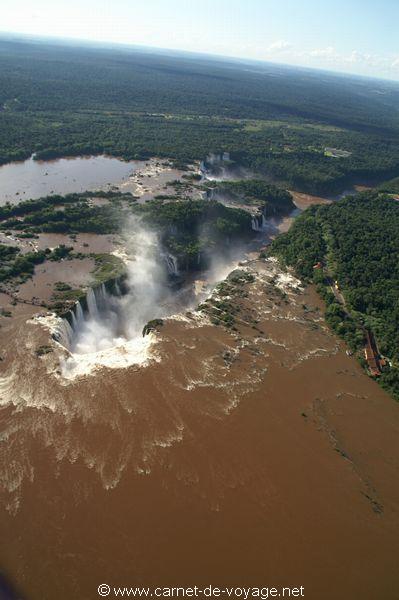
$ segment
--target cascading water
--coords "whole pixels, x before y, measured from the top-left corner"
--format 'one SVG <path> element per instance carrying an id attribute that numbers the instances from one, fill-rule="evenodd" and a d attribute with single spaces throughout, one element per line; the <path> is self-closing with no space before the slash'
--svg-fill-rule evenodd
<path id="1" fill-rule="evenodd" d="M 166 306 L 171 294 L 168 284 L 168 277 L 157 237 L 154 233 L 143 229 L 138 222 L 132 222 L 127 243 L 128 254 L 132 257 L 126 265 L 127 276 L 123 283 L 123 294 L 119 284 L 115 283 L 111 291 L 107 290 L 104 284 L 89 290 L 84 301 L 77 303 L 67 319 L 63 319 L 54 335 L 55 339 L 69 351 L 69 355 L 62 365 L 64 375 L 77 372 L 83 372 L 81 366 L 85 361 L 91 364 L 106 364 L 111 366 L 118 356 L 124 358 L 125 364 L 129 364 L 129 354 L 136 356 L 148 347 L 148 340 L 143 341 L 143 326 L 150 320 L 164 316 L 167 310 Z M 176 258 L 168 254 L 168 270 L 176 276 L 178 272 Z"/>
<path id="2" fill-rule="evenodd" d="M 229 169 L 225 167 L 230 163 L 230 152 L 223 152 L 218 154 L 214 153 L 209 153 L 205 160 L 200 162 L 200 172 L 203 178 L 204 179 L 212 181 L 222 181 L 231 178 L 230 176 Z"/>
<path id="3" fill-rule="evenodd" d="M 124 366 L 141 363 L 152 355 L 150 349 L 153 339 L 151 335 L 143 337 L 143 329 L 148 321 L 166 317 L 198 303 L 196 286 L 191 283 L 186 286 L 180 284 L 179 270 L 177 258 L 163 249 L 156 233 L 142 227 L 139 221 L 133 219 L 126 234 L 126 255 L 131 257 L 126 263 L 127 274 L 121 285 L 116 282 L 107 289 L 103 284 L 88 290 L 85 300 L 77 303 L 66 319 L 62 320 L 53 336 L 68 352 L 61 360 L 61 372 L 67 378 L 80 374 L 90 373 L 98 366 Z M 260 212 L 252 217 L 252 228 L 258 232 L 264 231 L 266 223 L 265 216 Z M 237 260 L 229 255 L 219 261 L 225 266 Z M 198 252 L 198 266 L 205 264 L 204 257 Z M 208 273 L 208 280 L 212 281 Z"/>
<path id="4" fill-rule="evenodd" d="M 178 264 L 177 258 L 171 254 L 169 253 L 163 253 L 162 256 L 166 264 L 168 274 L 175 277 L 179 275 Z"/>
<path id="5" fill-rule="evenodd" d="M 123 332 L 121 328 L 121 296 L 108 293 L 103 283 L 100 287 L 88 290 L 85 299 L 86 311 L 83 310 L 81 302 L 78 302 L 70 313 L 70 320 L 64 317 L 55 338 L 73 354 L 83 354 L 100 351 L 118 343 L 119 339 L 123 339 Z M 116 294 L 118 288 L 114 287 Z"/>
<path id="6" fill-rule="evenodd" d="M 260 232 L 264 232 L 267 228 L 267 221 L 263 212 L 252 216 L 251 223 L 251 227 L 253 231 Z"/>

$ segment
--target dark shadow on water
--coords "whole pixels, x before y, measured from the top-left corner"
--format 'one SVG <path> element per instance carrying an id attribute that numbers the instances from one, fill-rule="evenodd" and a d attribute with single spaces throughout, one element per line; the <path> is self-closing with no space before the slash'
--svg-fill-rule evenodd
<path id="1" fill-rule="evenodd" d="M 9 582 L 4 575 L 0 574 L 0 600 L 27 600 L 27 598 L 21 594 L 15 589 L 14 585 Z"/>

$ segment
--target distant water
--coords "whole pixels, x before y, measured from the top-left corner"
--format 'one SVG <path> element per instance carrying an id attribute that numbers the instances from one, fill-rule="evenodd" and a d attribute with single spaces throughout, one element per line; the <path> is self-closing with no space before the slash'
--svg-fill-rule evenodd
<path id="1" fill-rule="evenodd" d="M 89 190 L 94 190 L 117 184 L 126 179 L 131 173 L 137 169 L 139 162 L 127 162 L 114 158 L 103 156 L 92 156 L 90 157 L 81 157 L 65 158 L 47 161 L 36 161 L 31 158 L 25 161 L 9 163 L 0 167 L 0 205 L 4 205 L 7 201 L 15 203 L 28 199 L 33 199 L 53 194 L 64 194 Z"/>

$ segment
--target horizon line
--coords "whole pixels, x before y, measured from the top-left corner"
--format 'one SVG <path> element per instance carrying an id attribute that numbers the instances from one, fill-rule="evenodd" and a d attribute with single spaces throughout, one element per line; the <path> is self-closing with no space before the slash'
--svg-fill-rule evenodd
<path id="1" fill-rule="evenodd" d="M 13 38 L 18 38 L 13 41 L 19 41 L 23 42 L 25 37 L 28 41 L 51 42 L 55 42 L 61 45 L 63 42 L 69 45 L 73 44 L 79 47 L 79 44 L 86 46 L 121 49 L 140 50 L 144 50 L 156 53 L 164 53 L 181 54 L 193 57 L 205 57 L 225 61 L 251 63 L 308 71 L 315 73 L 321 73 L 348 78 L 363 79 L 386 82 L 399 85 L 399 79 L 395 79 L 385 76 L 368 75 L 348 72 L 332 69 L 294 64 L 282 62 L 275 62 L 270 60 L 251 58 L 240 56 L 221 55 L 203 51 L 184 50 L 175 48 L 168 48 L 157 46 L 148 46 L 139 44 L 124 42 L 117 42 L 106 40 L 95 40 L 84 38 L 75 38 L 28 33 L 12 31 L 4 31 L 0 30 L 0 40 L 4 37 Z"/>

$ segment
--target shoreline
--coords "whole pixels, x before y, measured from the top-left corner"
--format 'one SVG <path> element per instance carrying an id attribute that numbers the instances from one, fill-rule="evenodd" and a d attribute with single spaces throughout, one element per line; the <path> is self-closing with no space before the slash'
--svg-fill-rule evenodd
<path id="1" fill-rule="evenodd" d="M 10 161 L 0 165 L 0 202 L 2 197 L 1 184 L 1 176 L 3 167 L 20 167 L 29 163 L 35 163 L 43 167 L 56 165 L 63 161 L 71 164 L 75 161 L 87 161 L 101 159 L 116 161 L 122 165 L 128 165 L 133 168 L 133 172 L 127 173 L 118 181 L 95 184 L 79 190 L 79 192 L 100 190 L 104 191 L 114 188 L 136 188 L 139 196 L 146 196 L 149 190 L 143 190 L 143 184 L 139 181 L 141 177 L 150 177 L 161 174 L 169 168 L 173 174 L 183 172 L 173 166 L 174 158 L 162 158 L 154 156 L 146 159 L 130 160 L 118 155 L 103 153 L 99 154 L 66 155 L 50 159 L 35 160 L 33 153 L 29 158 L 19 161 Z M 369 180 L 358 181 L 354 179 L 353 183 L 344 185 L 342 190 L 333 194 L 320 194 L 307 192 L 299 190 L 289 190 L 292 194 L 296 194 L 300 200 L 305 205 L 316 203 L 317 198 L 321 203 L 335 201 L 345 196 L 369 189 L 374 189 L 387 179 L 383 177 L 371 185 Z M 14 199 L 13 203 L 31 198 L 21 196 L 26 192 L 14 192 L 14 196 L 21 195 L 19 199 Z M 200 159 L 189 164 L 189 169 L 199 169 Z M 69 193 L 61 190 L 51 192 L 46 195 Z M 282 183 L 276 182 L 277 187 L 286 187 Z M 269 177 L 257 176 L 267 181 Z M 34 199 L 43 196 L 35 194 Z"/>

